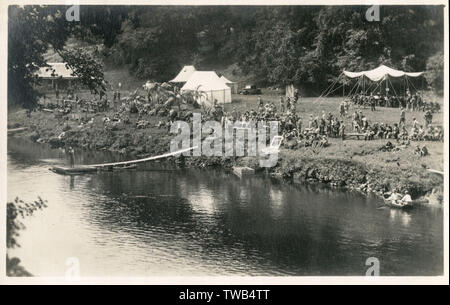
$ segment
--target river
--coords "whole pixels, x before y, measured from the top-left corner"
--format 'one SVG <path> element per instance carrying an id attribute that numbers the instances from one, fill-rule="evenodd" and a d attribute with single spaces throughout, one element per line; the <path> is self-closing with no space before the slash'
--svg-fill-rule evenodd
<path id="1" fill-rule="evenodd" d="M 12 137 L 8 140 L 7 195 L 9 202 L 17 196 L 26 201 L 32 201 L 39 196 L 47 201 L 48 207 L 23 221 L 27 228 L 20 231 L 19 248 L 12 250 L 11 254 L 20 258 L 23 266 L 36 276 L 64 276 L 67 271 L 68 258 L 77 258 L 82 276 L 229 275 L 275 276 L 289 275 L 366 275 L 366 259 L 376 257 L 380 263 L 380 275 L 438 275 L 443 273 L 443 210 L 439 207 L 419 207 L 407 212 L 388 208 L 379 208 L 382 203 L 378 198 L 347 191 L 318 186 L 281 183 L 262 176 L 240 179 L 232 174 L 221 170 L 175 169 L 163 163 L 142 164 L 137 169 L 119 172 L 107 172 L 73 177 L 59 175 L 47 170 L 54 164 L 62 165 L 67 162 L 62 151 Z M 118 160 L 113 154 L 76 151 L 76 163 L 81 164 Z"/>

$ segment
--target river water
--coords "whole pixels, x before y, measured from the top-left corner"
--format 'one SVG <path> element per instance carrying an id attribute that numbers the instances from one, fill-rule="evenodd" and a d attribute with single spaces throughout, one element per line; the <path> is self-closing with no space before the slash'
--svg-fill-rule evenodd
<path id="1" fill-rule="evenodd" d="M 376 257 L 380 263 L 380 275 L 437 275 L 443 273 L 443 212 L 441 207 L 419 207 L 409 212 L 379 207 L 383 203 L 378 199 L 354 193 L 317 186 L 283 184 L 264 177 L 257 176 L 241 180 L 230 173 L 218 170 L 174 169 L 162 163 L 152 163 L 132 170 L 71 177 L 56 174 L 48 170 L 51 165 L 65 165 L 64 152 L 12 137 L 8 141 L 8 201 L 18 197 L 30 202 L 39 196 L 47 201 L 48 207 L 23 221 L 26 226 L 18 239 L 21 246 L 10 253 L 20 258 L 24 267 L 33 274 L 39 276 L 64 276 L 70 263 L 75 257 L 79 263 L 81 276 L 227 275 L 366 275 L 366 259 Z M 119 159 L 111 154 L 78 151 L 76 157 L 78 165 Z"/>

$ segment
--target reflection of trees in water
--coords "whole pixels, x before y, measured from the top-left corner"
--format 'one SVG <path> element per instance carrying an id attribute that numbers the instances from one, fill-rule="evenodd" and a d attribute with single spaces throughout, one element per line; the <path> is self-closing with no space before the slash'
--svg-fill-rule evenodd
<path id="1" fill-rule="evenodd" d="M 201 254 L 207 260 L 215 256 L 225 260 L 250 262 L 263 270 L 282 270 L 296 274 L 308 274 L 308 269 L 317 270 L 327 268 L 321 265 L 325 261 L 332 265 L 336 263 L 336 258 L 331 250 L 338 247 L 339 220 L 335 219 L 324 219 L 320 225 L 312 227 L 308 221 L 304 221 L 304 213 L 309 214 L 308 218 L 315 218 L 320 211 L 299 209 L 298 201 L 300 197 L 298 192 L 288 192 L 281 203 L 274 203 L 273 193 L 287 193 L 281 185 L 272 185 L 269 180 L 256 178 L 241 180 L 225 174 L 206 171 L 187 171 L 183 173 L 141 172 L 103 173 L 90 180 L 86 186 L 105 195 L 107 199 L 98 200 L 90 209 L 89 216 L 93 222 L 111 231 L 146 232 L 154 231 L 175 234 L 197 246 L 194 251 Z M 186 199 L 186 195 L 199 193 L 209 190 L 213 197 L 208 203 L 213 206 L 198 209 Z M 241 195 L 241 189 L 246 189 L 244 201 Z"/>
<path id="2" fill-rule="evenodd" d="M 442 269 L 442 244 L 437 243 L 435 236 L 442 236 L 442 210 L 425 208 L 412 210 L 407 218 L 395 217 L 396 221 L 390 221 L 389 210 L 376 210 L 379 201 L 350 192 L 308 184 L 304 185 L 288 185 L 261 178 L 239 179 L 222 171 L 192 170 L 158 171 L 172 166 L 151 163 L 141 166 L 148 171 L 107 172 L 81 177 L 67 177 L 67 187 L 80 187 L 91 200 L 90 205 L 85 211 L 87 219 L 102 230 L 117 232 L 129 232 L 144 244 L 155 239 L 176 238 L 187 241 L 180 245 L 188 251 L 197 251 L 205 261 L 217 259 L 232 264 L 249 264 L 260 272 L 280 270 L 294 274 L 354 274 L 360 275 L 364 266 L 363 255 L 394 257 L 396 261 L 407 261 L 419 254 L 430 258 L 416 263 L 412 268 L 431 271 Z M 51 150 L 46 146 L 29 142 L 11 141 L 8 148 L 14 151 L 14 160 L 24 159 L 24 164 L 35 163 L 42 158 L 58 158 L 62 152 L 58 150 Z M 85 157 L 79 161 L 87 163 L 92 157 L 104 162 L 107 155 L 76 152 Z M 201 194 L 209 199 L 192 204 L 192 194 Z M 394 273 L 406 268 L 385 262 L 385 266 Z M 424 249 L 410 246 L 420 242 Z"/>
<path id="3" fill-rule="evenodd" d="M 389 214 L 376 210 L 378 202 L 353 193 L 338 191 L 327 191 L 317 192 L 317 188 L 274 183 L 268 179 L 253 178 L 239 179 L 223 172 L 187 170 L 168 172 L 160 171 L 128 171 L 97 174 L 87 181 L 85 187 L 92 191 L 92 195 L 99 198 L 88 210 L 90 220 L 104 230 L 130 233 L 144 244 L 155 240 L 172 241 L 185 252 L 193 251 L 206 262 L 213 262 L 219 258 L 224 265 L 229 261 L 231 270 L 236 270 L 234 264 L 241 264 L 254 267 L 256 273 L 276 271 L 300 275 L 316 274 L 339 275 L 346 274 L 359 275 L 364 274 L 365 256 L 393 256 L 406 260 L 414 255 L 410 249 L 398 251 L 399 244 L 410 244 L 411 236 L 402 231 L 396 232 L 397 224 L 389 225 Z M 427 226 L 427 217 L 420 217 L 419 226 Z M 415 219 L 413 214 L 409 219 L 409 225 L 414 226 Z M 395 273 L 399 267 L 385 263 Z M 193 203 L 193 198 L 200 201 Z"/>
<path id="4" fill-rule="evenodd" d="M 26 140 L 19 138 L 8 138 L 8 152 L 12 154 L 15 162 L 20 166 L 26 167 L 29 166 L 39 164 L 41 159 L 56 159 L 64 157 L 64 151 L 57 149 L 52 149 L 47 145 L 36 143 Z"/>

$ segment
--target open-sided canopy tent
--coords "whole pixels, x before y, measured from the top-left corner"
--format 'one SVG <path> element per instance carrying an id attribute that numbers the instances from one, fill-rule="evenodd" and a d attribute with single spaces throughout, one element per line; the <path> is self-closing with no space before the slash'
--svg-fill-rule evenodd
<path id="1" fill-rule="evenodd" d="M 344 70 L 334 82 L 325 89 L 317 99 L 317 101 L 333 93 L 342 88 L 343 95 L 348 97 L 357 92 L 361 88 L 363 93 L 366 94 L 370 92 L 374 92 L 384 84 L 386 92 L 387 94 L 389 90 L 389 85 L 393 90 L 393 94 L 398 97 L 397 93 L 390 79 L 391 78 L 399 78 L 403 77 L 402 81 L 404 82 L 403 89 L 404 95 L 409 89 L 409 85 L 411 85 L 415 88 L 411 81 L 408 77 L 416 78 L 422 75 L 425 72 L 407 72 L 394 69 L 384 65 L 381 65 L 374 69 L 365 71 L 353 72 Z M 356 84 L 352 87 L 350 91 L 346 91 L 345 82 L 342 81 L 342 75 L 352 79 L 357 78 L 358 80 Z M 366 76 L 372 83 L 366 89 L 365 82 Z"/>
<path id="2" fill-rule="evenodd" d="M 169 81 L 169 82 L 174 83 L 184 83 L 188 81 L 188 80 L 191 76 L 196 70 L 194 66 L 184 66 L 175 78 Z"/>
<path id="3" fill-rule="evenodd" d="M 384 80 L 387 76 L 396 77 L 408 76 L 411 77 L 417 77 L 423 74 L 423 72 L 406 72 L 388 67 L 384 65 L 380 65 L 379 67 L 372 70 L 357 72 L 353 72 L 345 71 L 343 72 L 347 77 L 354 78 L 365 76 L 373 81 L 377 81 Z"/>
<path id="4" fill-rule="evenodd" d="M 218 104 L 231 103 L 231 90 L 218 76 L 214 71 L 195 71 L 181 89 L 182 92 L 189 91 L 197 91 L 202 94 L 197 98 L 197 102 L 201 104 L 205 104 L 212 105 L 215 99 Z"/>

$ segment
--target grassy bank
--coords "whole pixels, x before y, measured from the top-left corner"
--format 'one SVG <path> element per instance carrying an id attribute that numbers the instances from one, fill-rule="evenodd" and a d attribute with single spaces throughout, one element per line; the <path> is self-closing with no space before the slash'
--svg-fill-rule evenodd
<path id="1" fill-rule="evenodd" d="M 304 181 L 318 181 L 334 186 L 346 187 L 366 192 L 381 194 L 395 187 L 409 190 L 415 198 L 432 191 L 434 189 L 442 189 L 442 177 L 427 172 L 426 167 L 443 171 L 443 142 L 415 142 L 397 151 L 386 151 L 380 150 L 388 140 L 344 140 L 331 138 L 329 146 L 321 149 L 301 148 L 295 150 L 285 149 L 280 150 L 278 166 L 267 170 L 270 174 L 287 180 Z M 106 128 L 102 119 L 106 116 L 112 116 L 110 112 L 87 115 L 90 123 L 82 125 L 75 119 L 73 114 L 69 114 L 67 120 L 55 117 L 54 113 L 40 112 L 33 112 L 31 118 L 27 118 L 24 110 L 8 113 L 8 127 L 29 126 L 27 131 L 16 136 L 27 137 L 34 141 L 44 142 L 56 147 L 66 145 L 93 150 L 106 150 L 126 154 L 132 157 L 144 157 L 168 152 L 173 135 L 169 134 L 168 129 L 155 127 L 159 121 L 166 119 L 148 115 L 145 119 L 150 122 L 148 127 L 141 129 L 136 128 L 137 114 L 130 114 L 130 124 L 119 124 L 113 128 Z M 337 113 L 340 98 L 329 98 L 319 101 L 315 98 L 304 98 L 296 109 L 306 124 L 309 114 L 321 115 L 322 111 Z M 234 165 L 247 165 L 257 168 L 259 162 L 254 158 L 214 158 L 198 157 L 196 158 L 184 158 L 183 163 L 187 166 L 205 167 L 212 166 L 229 168 Z M 374 113 L 367 109 L 361 109 L 371 122 L 382 122 L 391 124 L 398 121 L 400 110 L 391 108 L 379 108 Z M 225 106 L 226 112 L 234 108 L 240 111 L 255 108 L 256 96 L 235 96 L 241 100 Z M 422 157 L 413 153 L 417 144 L 428 147 L 429 155 Z M 422 122 L 423 112 L 407 112 L 407 124 L 408 130 L 413 116 Z M 262 95 L 263 101 L 277 101 L 280 96 L 272 95 Z M 443 117 L 441 113 L 434 115 L 433 124 L 442 124 Z M 350 131 L 351 112 L 355 110 L 350 108 L 350 114 L 344 119 Z"/>

